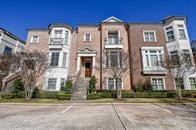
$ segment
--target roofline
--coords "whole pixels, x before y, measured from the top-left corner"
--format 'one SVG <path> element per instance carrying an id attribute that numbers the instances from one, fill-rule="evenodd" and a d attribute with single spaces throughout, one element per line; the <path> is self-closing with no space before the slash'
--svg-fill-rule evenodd
<path id="1" fill-rule="evenodd" d="M 82 26 L 87 27 L 98 27 L 100 25 L 98 24 L 79 24 L 78 27 L 82 27 L 80 26 L 84 27 Z"/>
<path id="2" fill-rule="evenodd" d="M 129 25 L 134 24 L 160 24 L 161 26 L 162 22 L 130 22 L 128 23 Z"/>
<path id="3" fill-rule="evenodd" d="M 48 31 L 50 29 L 46 28 L 30 28 L 25 30 L 29 31 L 34 30 L 39 30 Z"/>
<path id="4" fill-rule="evenodd" d="M 26 41 L 20 38 L 16 35 L 12 33 L 1 27 L 0 26 L 0 30 L 1 30 L 6 34 L 14 39 L 19 41 L 23 43 L 25 46 L 26 42 Z"/>
<path id="5" fill-rule="evenodd" d="M 55 27 L 65 27 L 71 30 L 73 30 L 73 27 L 65 23 L 56 23 L 52 24 L 49 24 L 48 27 L 49 29 Z"/>
<path id="6" fill-rule="evenodd" d="M 164 19 L 160 21 L 164 23 L 168 20 L 174 18 L 181 18 L 185 19 L 185 23 L 187 19 L 187 17 L 186 16 L 178 15 L 175 15 L 167 17 Z"/>

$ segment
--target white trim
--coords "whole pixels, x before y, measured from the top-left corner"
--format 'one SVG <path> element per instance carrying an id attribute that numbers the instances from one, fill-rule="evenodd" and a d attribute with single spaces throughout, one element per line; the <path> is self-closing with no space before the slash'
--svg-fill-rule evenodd
<path id="1" fill-rule="evenodd" d="M 157 42 L 156 31 L 157 30 L 143 30 L 143 38 L 144 42 Z M 145 36 L 146 31 L 148 33 L 154 33 L 154 35 L 155 41 L 146 41 Z M 149 38 L 150 38 L 150 37 L 149 36 Z"/>
<path id="2" fill-rule="evenodd" d="M 159 78 L 163 80 L 163 90 L 166 90 L 165 77 L 157 76 L 153 76 L 149 78 L 151 79 L 151 83 L 152 85 L 152 81 L 153 77 L 154 79 L 158 79 Z"/>
<path id="3" fill-rule="evenodd" d="M 83 36 L 83 41 L 85 42 L 91 42 L 92 40 L 92 34 L 90 33 L 84 33 Z M 89 41 L 86 40 L 86 35 L 89 34 L 90 35 L 89 40 Z"/>
<path id="4" fill-rule="evenodd" d="M 110 17 L 102 21 L 103 22 L 107 22 L 111 20 L 112 19 L 116 21 L 117 22 L 123 22 L 123 21 L 113 16 Z"/>
<path id="5" fill-rule="evenodd" d="M 39 43 L 39 35 L 33 35 L 32 34 L 30 43 Z M 36 36 L 38 37 L 36 42 L 33 42 L 33 37 Z"/>
<path id="6" fill-rule="evenodd" d="M 162 47 L 149 47 L 143 46 L 145 47 L 141 47 L 141 50 L 164 50 L 164 48 Z"/>
<path id="7" fill-rule="evenodd" d="M 92 55 L 92 57 L 97 55 L 95 54 L 78 54 L 78 56 L 87 57 L 91 57 Z"/>

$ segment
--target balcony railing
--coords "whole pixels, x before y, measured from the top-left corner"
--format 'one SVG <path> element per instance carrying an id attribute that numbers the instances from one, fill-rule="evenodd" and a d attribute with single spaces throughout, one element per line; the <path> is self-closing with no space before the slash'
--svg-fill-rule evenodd
<path id="1" fill-rule="evenodd" d="M 105 41 L 105 45 L 122 45 L 122 38 L 105 38 L 104 41 Z"/>
<path id="2" fill-rule="evenodd" d="M 51 38 L 50 40 L 50 44 L 63 44 L 63 38 Z"/>

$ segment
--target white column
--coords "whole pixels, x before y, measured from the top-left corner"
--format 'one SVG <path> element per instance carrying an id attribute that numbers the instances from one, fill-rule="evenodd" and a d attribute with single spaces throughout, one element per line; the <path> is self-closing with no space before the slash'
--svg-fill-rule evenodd
<path id="1" fill-rule="evenodd" d="M 77 72 L 81 71 L 80 70 L 81 58 L 79 55 L 77 58 Z"/>
<path id="2" fill-rule="evenodd" d="M 95 60 L 95 56 L 93 56 L 93 62 L 92 66 L 93 64 L 92 69 L 92 75 L 94 75 L 95 71 L 96 64 Z"/>

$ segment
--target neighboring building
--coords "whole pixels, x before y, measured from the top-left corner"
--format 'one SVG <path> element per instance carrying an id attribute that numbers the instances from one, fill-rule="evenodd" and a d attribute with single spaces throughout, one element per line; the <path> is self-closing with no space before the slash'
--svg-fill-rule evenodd
<path id="1" fill-rule="evenodd" d="M 0 28 L 0 54 L 15 54 L 24 50 L 25 42 L 26 41 L 24 41 L 20 38 L 8 31 L 2 28 Z"/>
<path id="2" fill-rule="evenodd" d="M 192 40 L 191 45 L 194 59 L 195 64 L 196 62 L 196 40 Z"/>
<path id="3" fill-rule="evenodd" d="M 164 66 L 164 61 L 165 57 L 173 55 L 174 51 L 178 55 L 186 53 L 190 57 L 190 61 L 194 68 L 193 56 L 190 45 L 188 34 L 186 27 L 186 18 L 184 17 L 172 16 L 159 23 L 127 23 L 114 17 L 109 17 L 108 19 L 104 20 L 98 24 L 89 24 L 79 25 L 77 29 L 74 29 L 66 24 L 51 24 L 47 29 L 29 29 L 28 33 L 26 50 L 30 51 L 35 49 L 39 51 L 43 51 L 49 53 L 50 66 L 44 76 L 43 90 L 59 90 L 66 80 L 70 77 L 75 82 L 80 79 L 81 81 L 76 85 L 85 86 L 84 82 L 88 81 L 90 77 L 94 75 L 97 79 L 97 89 L 115 89 L 117 85 L 112 76 L 105 72 L 111 68 L 114 62 L 120 67 L 123 66 L 122 56 L 122 52 L 129 54 L 130 66 L 128 70 L 121 77 L 121 83 L 117 83 L 124 89 L 129 90 L 135 88 L 140 81 L 144 82 L 149 80 L 154 90 L 170 90 L 175 89 L 175 82 L 169 77 L 169 73 Z M 182 83 L 184 84 L 184 89 L 196 89 L 196 76 L 194 72 L 188 76 Z M 104 58 L 107 62 L 106 65 L 101 64 Z"/>

